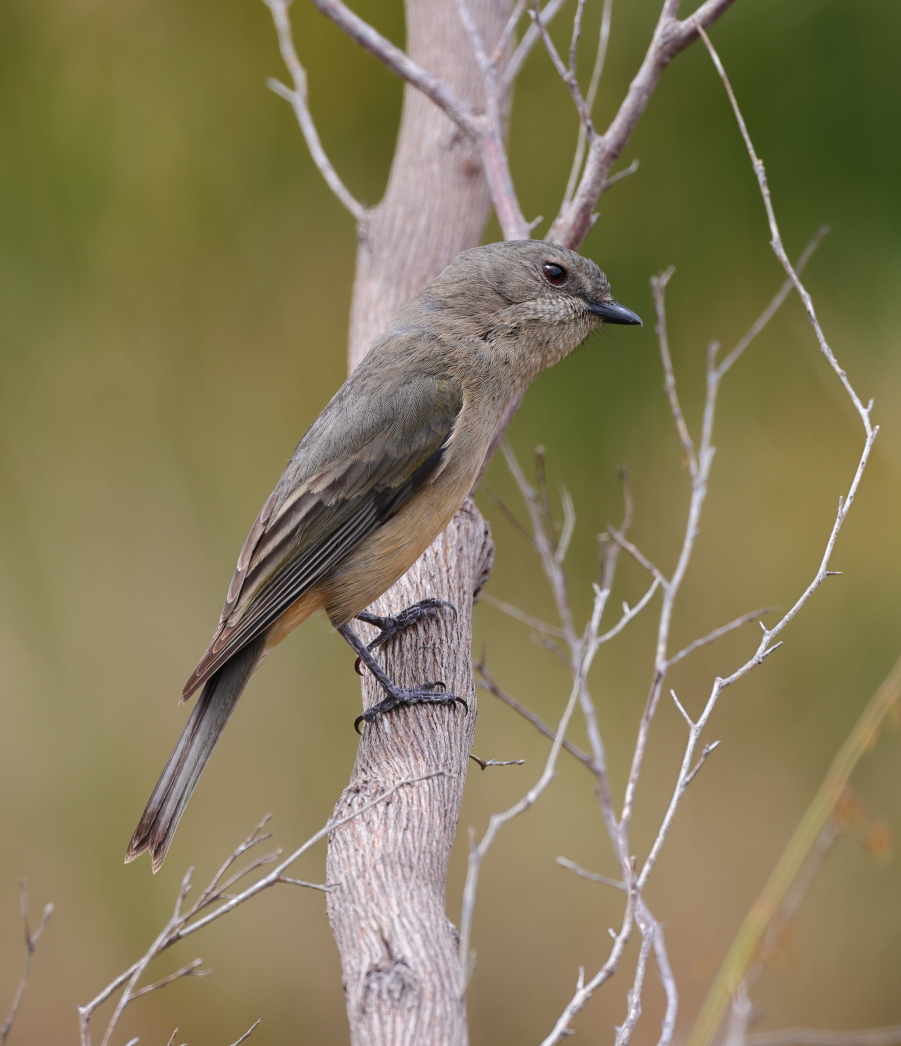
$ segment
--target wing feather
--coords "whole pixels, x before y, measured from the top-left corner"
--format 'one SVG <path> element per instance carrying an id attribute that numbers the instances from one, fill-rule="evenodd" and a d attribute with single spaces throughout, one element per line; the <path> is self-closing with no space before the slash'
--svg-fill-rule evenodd
<path id="1" fill-rule="evenodd" d="M 283 612 L 317 583 L 371 533 L 389 519 L 439 470 L 464 399 L 459 383 L 445 374 L 434 377 L 416 376 L 356 413 L 347 411 L 339 393 L 299 445 L 280 482 L 258 515 L 242 550 L 215 636 L 185 687 L 186 699 L 242 648 L 266 631 Z M 356 432 L 342 431 L 337 440 L 332 425 L 363 414 Z M 323 442 L 331 453 L 323 454 Z M 344 417 L 333 417 L 340 410 Z"/>

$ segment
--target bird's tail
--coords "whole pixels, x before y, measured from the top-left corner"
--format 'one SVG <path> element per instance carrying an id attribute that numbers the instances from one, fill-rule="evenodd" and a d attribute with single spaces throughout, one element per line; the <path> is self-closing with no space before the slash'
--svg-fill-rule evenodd
<path id="1" fill-rule="evenodd" d="M 163 862 L 182 814 L 206 764 L 236 704 L 263 652 L 266 636 L 261 636 L 234 655 L 204 686 L 179 740 L 151 796 L 127 849 L 125 863 L 130 862 L 148 849 L 151 853 L 153 872 L 158 871 Z"/>

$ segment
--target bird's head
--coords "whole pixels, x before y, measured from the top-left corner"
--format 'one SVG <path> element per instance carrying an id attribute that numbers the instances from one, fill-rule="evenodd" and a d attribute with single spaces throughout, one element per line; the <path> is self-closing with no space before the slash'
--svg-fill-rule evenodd
<path id="1" fill-rule="evenodd" d="M 568 354 L 602 323 L 641 325 L 640 317 L 614 300 L 606 276 L 593 261 L 558 245 L 536 240 L 493 243 L 463 252 L 422 292 L 417 301 L 441 326 L 486 340 L 515 341 L 541 370 Z"/>

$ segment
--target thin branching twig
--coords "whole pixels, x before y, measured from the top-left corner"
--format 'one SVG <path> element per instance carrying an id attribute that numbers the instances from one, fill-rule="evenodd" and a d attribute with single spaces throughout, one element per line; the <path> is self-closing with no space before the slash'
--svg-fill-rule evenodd
<path id="1" fill-rule="evenodd" d="M 333 193 L 358 222 L 363 221 L 368 211 L 347 189 L 325 152 L 309 109 L 308 98 L 307 76 L 294 47 L 288 8 L 291 0 L 264 0 L 272 13 L 282 57 L 293 81 L 293 90 L 275 79 L 268 80 L 268 87 L 292 105 L 311 157 Z"/>
<path id="2" fill-rule="evenodd" d="M 386 800 L 400 789 L 442 775 L 444 770 L 422 776 L 403 779 L 345 817 L 329 822 L 270 871 L 237 894 L 227 893 L 235 883 L 265 865 L 273 863 L 282 855 L 280 849 L 256 859 L 229 876 L 231 869 L 243 855 L 270 837 L 264 830 L 269 820 L 268 815 L 225 861 L 193 904 L 186 908 L 185 903 L 191 888 L 193 869 L 189 868 L 182 881 L 172 915 L 142 957 L 111 981 L 94 999 L 79 1008 L 81 1046 L 92 1046 L 92 1020 L 97 1009 L 118 991 L 122 990 L 101 1041 L 101 1046 L 107 1046 L 126 1007 L 136 998 L 186 976 L 203 976 L 207 971 L 198 970 L 202 960 L 195 960 L 174 973 L 138 990 L 137 985 L 149 964 L 170 947 L 221 917 L 265 890 L 280 883 L 298 885 L 323 890 L 325 886 L 287 877 L 284 873 L 305 853 L 334 830 Z"/>
<path id="3" fill-rule="evenodd" d="M 608 528 L 613 550 L 625 549 L 651 574 L 662 595 L 655 648 L 654 676 L 640 723 L 623 805 L 618 817 L 613 811 L 597 717 L 587 688 L 584 637 L 575 633 L 566 581 L 555 545 L 543 474 L 543 460 L 539 457 L 538 488 L 533 490 L 507 447 L 507 462 L 523 496 L 532 526 L 532 540 L 540 558 L 556 603 L 563 641 L 571 647 L 574 688 L 566 709 L 579 694 L 594 754 L 574 753 L 596 776 L 604 819 L 622 869 L 628 903 L 608 960 L 591 980 L 580 974 L 577 990 L 542 1046 L 554 1046 L 571 1032 L 571 1021 L 591 996 L 613 974 L 634 927 L 642 934 L 642 944 L 625 1020 L 618 1033 L 618 1046 L 626 1046 L 639 1016 L 646 965 L 652 950 L 656 956 L 668 999 L 660 1042 L 665 1046 L 672 1040 L 679 998 L 666 955 L 661 928 L 648 911 L 642 893 L 655 866 L 685 792 L 719 743 L 700 744 L 700 737 L 724 689 L 762 663 L 781 643 L 776 639 L 831 572 L 828 568 L 832 550 L 862 475 L 877 430 L 869 425 L 869 410 L 853 397 L 864 424 L 867 438 L 847 496 L 841 502 L 815 578 L 772 628 L 762 627 L 762 638 L 752 657 L 728 677 L 717 677 L 700 716 L 694 721 L 674 693 L 673 698 L 688 726 L 689 734 L 671 799 L 646 859 L 636 867 L 630 855 L 629 832 L 650 731 L 669 669 L 694 651 L 761 615 L 770 607 L 741 616 L 669 655 L 674 605 L 694 551 L 714 455 L 712 436 L 718 395 L 722 380 L 753 339 L 766 325 L 788 293 L 784 285 L 745 336 L 720 363 L 717 358 L 718 346 L 711 346 L 707 355 L 707 392 L 698 442 L 693 439 L 681 407 L 667 337 L 664 296 L 671 269 L 653 282 L 665 392 L 688 467 L 691 484 L 691 497 L 682 545 L 673 572 L 668 576 L 625 536 L 624 529 Z M 561 737 L 507 695 L 502 696 L 562 749 Z M 594 618 L 598 623 L 609 594 L 609 584 L 597 585 Z M 824 233 L 821 229 L 802 255 L 798 267 L 807 260 Z M 792 266 L 789 288 L 796 286 L 797 269 Z M 595 623 L 586 633 L 602 638 Z M 844 385 L 847 379 L 836 363 L 835 368 Z M 488 689 L 499 691 L 493 681 Z"/>
<path id="4" fill-rule="evenodd" d="M 29 904 L 26 880 L 20 880 L 20 911 L 23 922 L 25 949 L 22 971 L 7 1018 L 0 1028 L 0 1046 L 4 1046 L 8 1038 L 22 1001 L 29 977 L 33 958 L 37 944 L 45 929 L 54 911 L 52 902 L 45 905 L 38 927 L 33 933 L 30 928 L 28 913 Z"/>

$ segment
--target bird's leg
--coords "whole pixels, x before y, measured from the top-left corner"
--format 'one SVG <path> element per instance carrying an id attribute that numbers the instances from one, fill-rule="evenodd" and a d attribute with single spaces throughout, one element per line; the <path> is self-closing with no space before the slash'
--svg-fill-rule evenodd
<path id="1" fill-rule="evenodd" d="M 456 613 L 456 608 L 449 602 L 435 598 L 426 598 L 400 611 L 395 615 L 384 617 L 364 611 L 355 616 L 360 620 L 379 628 L 380 634 L 366 646 L 371 651 L 392 639 L 398 634 L 425 618 L 437 618 L 440 609 L 447 608 Z"/>
<path id="2" fill-rule="evenodd" d="M 467 712 L 468 707 L 465 701 L 457 695 L 446 693 L 444 683 L 440 681 L 428 681 L 416 687 L 405 689 L 394 683 L 381 667 L 371 653 L 368 647 L 350 626 L 345 624 L 338 626 L 337 630 L 354 650 L 360 660 L 370 671 L 388 696 L 384 700 L 369 708 L 355 720 L 355 728 L 359 734 L 359 725 L 362 721 L 371 722 L 380 715 L 397 707 L 421 704 L 433 704 L 452 705 L 459 702 Z"/>

